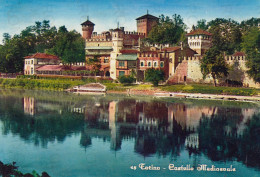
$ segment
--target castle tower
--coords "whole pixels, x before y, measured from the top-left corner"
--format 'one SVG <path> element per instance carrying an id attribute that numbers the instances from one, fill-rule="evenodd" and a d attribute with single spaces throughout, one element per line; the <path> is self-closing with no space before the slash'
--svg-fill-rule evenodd
<path id="1" fill-rule="evenodd" d="M 112 31 L 112 46 L 113 50 L 110 55 L 110 76 L 112 79 L 116 79 L 116 59 L 119 54 L 121 49 L 123 49 L 123 43 L 124 35 L 124 31 L 121 29 L 118 28 Z"/>
<path id="2" fill-rule="evenodd" d="M 94 31 L 94 26 L 95 24 L 90 21 L 89 20 L 88 18 L 87 21 L 86 21 L 80 25 L 82 25 L 82 34 L 83 32 L 82 37 L 85 39 L 90 39 L 93 31 Z"/>
<path id="3" fill-rule="evenodd" d="M 145 37 L 147 37 L 153 26 L 154 27 L 157 23 L 158 25 L 159 19 L 159 18 L 152 15 L 148 14 L 148 10 L 147 13 L 147 14 L 140 17 L 136 19 L 137 23 L 137 32 L 140 33 L 144 33 L 145 35 Z"/>
<path id="4" fill-rule="evenodd" d="M 198 30 L 194 30 L 187 34 L 186 35 L 188 38 L 188 43 L 189 47 L 195 51 L 200 55 L 203 55 L 211 46 L 212 34 L 208 32 L 201 29 L 196 29 Z"/>

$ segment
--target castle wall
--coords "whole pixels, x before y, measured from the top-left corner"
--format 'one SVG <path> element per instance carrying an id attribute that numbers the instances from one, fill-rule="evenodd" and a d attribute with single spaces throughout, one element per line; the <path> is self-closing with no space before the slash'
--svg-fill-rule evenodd
<path id="1" fill-rule="evenodd" d="M 189 57 L 184 59 L 188 62 L 187 73 L 187 77 L 191 82 L 204 83 L 209 83 L 214 81 L 212 79 L 209 75 L 204 81 L 203 79 L 203 75 L 201 71 L 200 62 L 201 57 Z"/>
<path id="2" fill-rule="evenodd" d="M 90 40 L 86 40 L 86 47 L 101 46 L 112 46 L 112 40 L 102 40 L 88 39 Z"/>
<path id="3" fill-rule="evenodd" d="M 250 78 L 248 74 L 245 72 L 249 69 L 246 66 L 246 60 L 245 56 L 226 56 L 225 59 L 227 63 L 228 64 L 229 64 L 232 69 L 229 72 L 229 76 L 226 78 L 228 79 L 236 81 L 241 81 L 243 84 L 243 86 L 248 87 L 260 88 L 260 84 L 255 82 L 252 78 Z"/>

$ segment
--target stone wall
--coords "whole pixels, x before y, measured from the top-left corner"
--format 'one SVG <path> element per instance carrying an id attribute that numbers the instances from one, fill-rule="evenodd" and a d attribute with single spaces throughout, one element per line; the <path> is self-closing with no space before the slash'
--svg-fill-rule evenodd
<path id="1" fill-rule="evenodd" d="M 213 79 L 211 76 L 207 76 L 205 80 L 203 80 L 203 76 L 201 72 L 200 63 L 201 56 L 199 57 L 184 57 L 184 60 L 180 63 L 177 66 L 173 76 L 172 77 L 168 79 L 168 83 L 172 84 L 177 83 L 191 82 L 198 83 L 213 83 Z M 232 56 L 228 56 L 224 58 L 229 66 L 230 66 L 229 75 L 228 77 L 218 81 L 218 83 L 223 82 L 227 79 L 235 81 L 239 81 L 242 82 L 244 87 L 249 87 L 260 88 L 260 84 L 259 83 L 255 83 L 252 78 L 250 78 L 246 72 L 248 69 L 246 66 L 246 61 L 245 57 L 240 56 L 240 57 L 236 56 L 236 57 Z"/>

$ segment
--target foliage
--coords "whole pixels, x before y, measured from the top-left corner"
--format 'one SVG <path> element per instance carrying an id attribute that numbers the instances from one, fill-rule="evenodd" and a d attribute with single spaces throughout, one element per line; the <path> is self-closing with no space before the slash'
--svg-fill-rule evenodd
<path id="1" fill-rule="evenodd" d="M 224 57 L 219 51 L 216 47 L 213 47 L 208 50 L 203 58 L 202 57 L 201 64 L 201 71 L 203 75 L 204 80 L 205 79 L 207 75 L 211 75 L 213 79 L 215 87 L 216 85 L 216 79 L 223 77 L 228 75 L 228 68 L 226 63 L 225 62 Z"/>
<path id="2" fill-rule="evenodd" d="M 42 173 L 42 175 L 40 175 L 35 171 L 33 171 L 30 175 L 29 173 L 25 174 L 21 173 L 23 172 L 18 171 L 18 165 L 17 167 L 15 162 L 14 162 L 11 164 L 5 164 L 0 161 L 0 176 L 7 177 L 11 176 L 22 177 L 49 177 L 49 175 L 45 172 Z"/>
<path id="3" fill-rule="evenodd" d="M 119 82 L 123 84 L 133 84 L 131 83 L 135 82 L 135 78 L 131 76 L 120 76 L 119 78 Z"/>
<path id="4" fill-rule="evenodd" d="M 68 32 L 64 26 L 60 27 L 58 33 L 55 26 L 51 27 L 49 20 L 44 20 L 41 22 L 37 21 L 34 25 L 26 27 L 26 29 L 22 30 L 19 35 L 10 36 L 7 32 L 3 34 L 3 45 L 0 45 L 0 72 L 10 73 L 14 73 L 23 71 L 24 63 L 24 57 L 32 54 L 38 52 L 44 53 L 44 52 L 48 51 L 48 53 L 58 55 L 62 59 L 64 63 L 80 62 L 85 60 L 84 49 L 84 40 L 82 39 L 80 34 L 75 31 Z"/>
<path id="5" fill-rule="evenodd" d="M 196 29 L 198 29 L 198 28 L 203 30 L 207 30 L 208 26 L 207 27 L 206 20 L 204 19 L 200 19 L 202 20 L 197 21 Z"/>
<path id="6" fill-rule="evenodd" d="M 48 50 L 47 49 L 47 53 L 53 54 L 58 56 L 62 59 L 63 63 L 83 62 L 85 61 L 84 44 L 85 46 L 84 41 L 80 34 L 75 31 L 76 30 L 68 32 L 64 25 L 61 27 L 60 27 L 58 32 L 56 36 L 56 42 L 52 48 Z"/>
<path id="7" fill-rule="evenodd" d="M 96 74 L 99 72 L 100 72 L 101 64 L 99 58 L 98 60 L 98 56 L 94 56 L 94 58 L 90 58 L 86 60 L 88 61 L 86 62 L 88 66 L 92 67 L 92 70 L 90 70 Z"/>
<path id="8" fill-rule="evenodd" d="M 226 52 L 228 54 L 233 54 L 236 50 L 239 51 L 240 51 L 240 44 L 242 40 L 242 35 L 238 22 L 235 21 L 231 19 L 226 20 L 228 19 L 216 18 L 218 19 L 213 20 L 208 23 L 209 32 L 213 33 L 212 34 L 212 45 L 222 52 Z"/>
<path id="9" fill-rule="evenodd" d="M 260 82 L 260 30 L 256 27 L 252 27 L 243 37 L 243 41 L 241 45 L 242 46 L 242 50 L 246 53 L 247 63 L 246 63 L 248 67 L 249 68 L 248 73 L 256 82 Z"/>
<path id="10" fill-rule="evenodd" d="M 154 86 L 158 86 L 159 81 L 163 81 L 164 79 L 164 72 L 161 70 L 159 70 L 151 68 L 151 69 L 146 70 L 145 75 L 145 80 L 149 82 L 152 82 Z"/>
<path id="11" fill-rule="evenodd" d="M 176 85 L 164 86 L 160 86 L 160 89 L 170 92 L 178 92 L 193 93 L 212 94 L 218 94 L 235 95 L 239 95 L 250 96 L 257 95 L 260 91 L 256 89 L 249 88 L 233 87 L 215 87 L 211 85 L 201 84 L 192 84 L 190 85 Z"/>
<path id="12" fill-rule="evenodd" d="M 170 17 L 162 15 L 160 16 L 160 20 L 158 24 L 154 27 L 152 29 L 148 35 L 147 41 L 150 43 L 155 44 L 176 44 L 180 42 L 184 33 L 185 33 L 186 26 L 183 21 L 183 20 L 180 15 L 175 14 L 172 16 L 172 20 Z"/>

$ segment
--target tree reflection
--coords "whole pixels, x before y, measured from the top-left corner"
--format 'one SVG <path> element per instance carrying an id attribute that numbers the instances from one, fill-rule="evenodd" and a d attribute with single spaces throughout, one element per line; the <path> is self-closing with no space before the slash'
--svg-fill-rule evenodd
<path id="1" fill-rule="evenodd" d="M 260 114 L 254 115 L 244 124 L 246 125 L 241 125 L 241 111 L 235 111 L 239 114 L 234 114 L 228 113 L 220 115 L 218 114 L 210 118 L 208 117 L 202 117 L 198 130 L 199 136 L 200 152 L 206 154 L 211 160 L 216 161 L 237 160 L 242 162 L 249 166 L 256 167 L 260 168 L 260 140 L 259 136 L 260 130 Z M 239 136 L 238 128 L 241 126 L 245 126 L 243 131 Z"/>
<path id="2" fill-rule="evenodd" d="M 15 135 L 19 135 L 21 139 L 27 142 L 33 142 L 36 146 L 40 145 L 43 147 L 47 147 L 48 142 L 53 142 L 56 140 L 59 142 L 63 142 L 67 136 L 71 135 L 72 133 L 76 133 L 81 131 L 84 123 L 84 116 L 64 111 L 62 114 L 50 112 L 52 113 L 48 115 L 48 113 L 37 115 L 33 117 L 25 114 L 21 103 L 19 99 L 18 100 L 13 98 L 9 98 L 5 100 L 1 100 L 0 105 L 0 119 L 2 122 L 2 130 L 5 135 L 11 133 Z"/>

